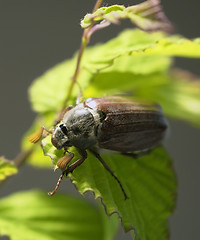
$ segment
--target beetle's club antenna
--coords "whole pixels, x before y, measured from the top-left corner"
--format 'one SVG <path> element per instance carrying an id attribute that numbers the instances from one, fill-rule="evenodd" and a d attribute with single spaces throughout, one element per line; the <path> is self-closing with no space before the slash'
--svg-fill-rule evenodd
<path id="1" fill-rule="evenodd" d="M 48 136 L 48 134 L 52 134 L 52 130 L 48 130 L 46 127 L 42 126 L 43 127 L 39 127 L 41 128 L 39 129 L 28 137 L 28 140 L 32 143 L 36 143 L 40 141 L 41 139 L 47 137 L 43 135 L 45 130 L 46 131 Z"/>

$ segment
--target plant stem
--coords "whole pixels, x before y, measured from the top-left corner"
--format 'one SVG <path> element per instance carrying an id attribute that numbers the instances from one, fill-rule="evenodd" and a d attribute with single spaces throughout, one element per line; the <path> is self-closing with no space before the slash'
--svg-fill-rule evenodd
<path id="1" fill-rule="evenodd" d="M 32 148 L 29 150 L 20 152 L 16 157 L 13 162 L 15 162 L 13 163 L 17 166 L 15 167 L 20 167 L 26 160 L 29 155 L 31 155 L 31 154 L 33 150 L 33 148 Z"/>
<path id="2" fill-rule="evenodd" d="M 80 66 L 83 54 L 84 51 L 86 47 L 90 40 L 90 34 L 88 34 L 89 30 L 93 27 L 94 24 L 91 25 L 91 26 L 86 29 L 84 29 L 82 37 L 81 45 L 78 54 L 77 61 L 75 71 L 71 79 L 72 79 L 70 86 L 67 93 L 67 96 L 63 103 L 62 109 L 64 109 L 66 107 L 69 100 L 71 96 L 74 86 L 77 81 L 78 75 L 80 71 Z M 95 12 L 101 5 L 102 4 L 102 0 L 97 0 L 92 12 Z"/>
<path id="3" fill-rule="evenodd" d="M 97 0 L 97 1 L 94 7 L 92 12 L 94 13 L 101 5 L 102 4 L 102 0 Z"/>

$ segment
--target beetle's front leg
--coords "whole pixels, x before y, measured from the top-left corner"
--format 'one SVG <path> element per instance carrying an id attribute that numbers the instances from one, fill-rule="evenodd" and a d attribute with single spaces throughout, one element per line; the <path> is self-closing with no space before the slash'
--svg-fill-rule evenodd
<path id="1" fill-rule="evenodd" d="M 73 159 L 74 155 L 73 153 L 69 153 L 69 154 L 63 157 L 57 162 L 57 166 L 63 171 L 60 177 L 59 178 L 55 188 L 53 191 L 48 193 L 49 196 L 53 196 L 57 191 L 64 176 L 66 174 L 67 177 L 68 173 L 72 173 L 75 168 L 82 164 L 87 157 L 87 152 L 84 150 L 80 150 L 78 149 L 79 152 L 82 157 L 67 167 L 68 163 Z M 66 166 L 67 168 L 65 171 Z"/>
<path id="2" fill-rule="evenodd" d="M 64 156 L 65 157 L 60 158 L 57 163 L 58 169 L 59 167 L 62 171 L 62 173 L 59 178 L 56 185 L 55 189 L 51 192 L 48 193 L 49 196 L 53 196 L 57 191 L 63 178 L 66 171 L 67 170 L 65 170 L 69 162 L 73 159 L 74 155 L 74 154 L 69 152 L 69 154 Z"/>
<path id="3" fill-rule="evenodd" d="M 68 173 L 72 173 L 75 168 L 76 168 L 84 162 L 87 157 L 87 152 L 84 150 L 77 149 L 81 156 L 81 158 L 76 161 L 67 167 L 67 168 L 64 172 L 66 175 L 67 177 Z"/>

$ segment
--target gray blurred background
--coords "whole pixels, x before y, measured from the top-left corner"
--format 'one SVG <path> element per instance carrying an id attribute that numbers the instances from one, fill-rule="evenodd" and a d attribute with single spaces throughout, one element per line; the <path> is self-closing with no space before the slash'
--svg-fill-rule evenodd
<path id="1" fill-rule="evenodd" d="M 79 25 L 80 20 L 86 13 L 91 11 L 95 2 L 94 0 L 75 1 L 65 0 L 36 0 L 32 1 L 24 0 L 0 0 L 0 107 L 1 111 L 0 126 L 0 155 L 3 155 L 12 160 L 20 150 L 20 140 L 23 134 L 29 127 L 34 119 L 35 115 L 31 110 L 27 94 L 27 90 L 33 80 L 51 67 L 67 58 L 70 58 L 80 45 L 80 39 L 82 31 Z M 199 172 L 200 168 L 200 130 L 192 127 L 185 123 L 176 121 L 170 121 L 171 129 L 171 135 L 166 144 L 168 151 L 173 158 L 179 186 L 178 190 L 177 207 L 173 215 L 170 219 L 171 240 L 200 239 L 200 234 L 199 230 L 200 224 L 199 218 L 200 210 L 200 192 L 199 188 L 200 176 Z M 184 1 L 175 0 L 171 1 L 163 0 L 162 3 L 167 16 L 174 24 L 178 32 L 186 37 L 191 38 L 200 36 L 199 26 L 200 22 L 199 10 L 200 8 L 200 1 L 196 0 Z M 51 190 L 57 180 L 59 173 L 54 173 L 49 170 L 40 170 L 32 168 L 29 166 L 23 166 L 18 175 L 10 179 L 0 190 L 0 197 L 5 196 L 13 192 L 35 188 L 39 188 L 47 191 Z M 132 27 L 126 20 L 121 26 L 114 26 L 100 32 L 96 33 L 92 39 L 91 44 L 108 40 L 126 26 Z M 192 59 L 182 59 L 178 58 L 175 62 L 176 65 L 200 75 L 200 61 Z M 62 184 L 61 190 L 78 195 L 71 183 Z M 106 0 L 106 6 L 114 3 L 128 5 L 137 3 L 140 1 L 112 1 Z M 129 234 L 125 235 L 121 229 L 119 235 L 116 239 L 131 239 Z"/>

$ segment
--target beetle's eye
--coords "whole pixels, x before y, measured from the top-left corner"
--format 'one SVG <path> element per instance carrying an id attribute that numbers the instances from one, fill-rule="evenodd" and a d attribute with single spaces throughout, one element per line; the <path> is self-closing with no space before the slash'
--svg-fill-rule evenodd
<path id="1" fill-rule="evenodd" d="M 67 135 L 67 130 L 65 125 L 63 124 L 59 125 L 60 128 L 65 135 Z"/>

